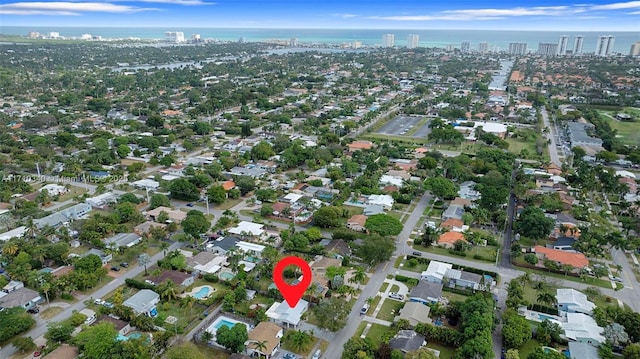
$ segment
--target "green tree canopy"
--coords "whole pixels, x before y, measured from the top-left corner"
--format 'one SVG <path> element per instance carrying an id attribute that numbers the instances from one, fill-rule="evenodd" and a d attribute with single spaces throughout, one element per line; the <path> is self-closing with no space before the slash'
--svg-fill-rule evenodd
<path id="1" fill-rule="evenodd" d="M 202 212 L 195 210 L 190 210 L 184 220 L 181 222 L 184 232 L 194 238 L 196 238 L 207 231 L 212 225 Z"/>
<path id="2" fill-rule="evenodd" d="M 80 350 L 87 358 L 102 359 L 110 359 L 112 350 L 117 346 L 117 332 L 115 329 L 113 324 L 109 322 L 102 322 L 93 326 L 86 328 L 76 336 L 75 340 L 78 345 Z"/>
<path id="3" fill-rule="evenodd" d="M 240 323 L 236 323 L 233 327 L 221 326 L 216 332 L 216 342 L 221 345 L 234 352 L 238 353 L 244 351 L 245 343 L 248 339 L 248 334 L 247 329 L 245 324 Z"/>
<path id="4" fill-rule="evenodd" d="M 314 218 L 314 224 L 320 227 L 325 228 L 337 227 L 340 226 L 340 218 L 342 214 L 342 210 L 340 207 L 332 206 L 324 206 L 315 211 L 313 218 Z"/>
<path id="5" fill-rule="evenodd" d="M 377 233 L 383 236 L 393 236 L 398 235 L 402 231 L 403 227 L 402 223 L 396 218 L 383 213 L 379 214 L 376 214 L 368 217 L 365 226 L 368 229 L 372 232 Z"/>
<path id="6" fill-rule="evenodd" d="M 519 218 L 515 223 L 515 230 L 522 235 L 528 238 L 536 240 L 540 240 L 545 238 L 549 235 L 555 224 L 553 219 L 546 217 L 540 208 L 533 206 L 527 206 L 521 213 Z"/>
<path id="7" fill-rule="evenodd" d="M 459 188 L 454 182 L 446 178 L 439 176 L 431 177 L 424 181 L 424 188 L 432 192 L 435 196 L 446 199 L 453 198 L 456 196 Z"/>

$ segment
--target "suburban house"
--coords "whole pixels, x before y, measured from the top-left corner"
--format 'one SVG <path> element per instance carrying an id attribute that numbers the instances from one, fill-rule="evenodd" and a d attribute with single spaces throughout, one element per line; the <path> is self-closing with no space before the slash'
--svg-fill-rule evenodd
<path id="1" fill-rule="evenodd" d="M 559 312 L 574 313 L 582 313 L 588 315 L 592 315 L 596 305 L 588 300 L 585 294 L 570 288 L 558 288 L 556 294 L 557 306 Z"/>
<path id="2" fill-rule="evenodd" d="M 217 272 L 221 269 L 223 265 L 226 261 L 226 257 L 207 251 L 203 251 L 192 257 L 187 258 L 187 267 L 193 270 L 196 274 L 200 273 L 204 273 L 213 274 Z"/>
<path id="3" fill-rule="evenodd" d="M 91 205 L 84 203 L 80 203 L 73 206 L 57 212 L 51 214 L 45 217 L 38 219 L 32 220 L 38 229 L 41 229 L 47 226 L 56 228 L 65 224 L 73 220 L 84 218 L 92 209 Z"/>
<path id="4" fill-rule="evenodd" d="M 151 290 L 147 289 L 142 289 L 124 302 L 123 305 L 128 307 L 132 309 L 134 313 L 138 315 L 143 314 L 152 317 L 156 317 L 157 313 L 156 305 L 159 303 L 160 299 L 159 295 L 155 292 Z"/>
<path id="5" fill-rule="evenodd" d="M 162 229 L 166 228 L 166 224 L 154 222 L 152 221 L 146 221 L 134 227 L 134 233 L 135 233 L 141 236 L 144 236 L 149 234 L 153 228 L 162 228 Z"/>
<path id="6" fill-rule="evenodd" d="M 257 257 L 262 257 L 262 253 L 266 247 L 263 245 L 258 244 L 244 241 L 238 241 L 235 246 L 240 252 L 249 255 Z"/>
<path id="7" fill-rule="evenodd" d="M 440 226 L 441 229 L 445 229 L 449 231 L 458 232 L 464 232 L 469 229 L 469 226 L 465 225 L 463 221 L 459 219 L 451 218 L 449 218 L 441 223 Z"/>
<path id="8" fill-rule="evenodd" d="M 107 205 L 117 202 L 119 196 L 112 192 L 108 192 L 89 198 L 85 199 L 85 203 L 89 204 L 93 208 L 101 208 Z"/>
<path id="9" fill-rule="evenodd" d="M 354 152 L 360 150 L 368 150 L 372 148 L 374 144 L 370 141 L 355 141 L 349 144 L 348 143 L 348 148 L 349 152 Z"/>
<path id="10" fill-rule="evenodd" d="M 599 359 L 601 358 L 596 347 L 585 343 L 577 342 L 569 342 L 568 345 L 570 359 Z"/>
<path id="11" fill-rule="evenodd" d="M 107 322 L 112 323 L 115 329 L 118 333 L 118 335 L 122 336 L 126 336 L 132 329 L 129 323 L 123 320 L 104 314 L 97 318 L 93 325 L 96 325 L 103 322 Z"/>
<path id="12" fill-rule="evenodd" d="M 241 221 L 237 226 L 228 230 L 229 233 L 234 234 L 240 236 L 247 236 L 259 238 L 265 233 L 264 226 L 265 225 L 252 222 L 245 221 Z"/>
<path id="13" fill-rule="evenodd" d="M 3 292 L 8 293 L 15 291 L 21 288 L 24 288 L 24 283 L 21 281 L 12 280 L 2 288 L 2 290 Z M 0 295 L 2 294 L 0 291 Z"/>
<path id="14" fill-rule="evenodd" d="M 329 283 L 333 278 L 326 278 L 326 271 L 328 267 L 342 267 L 342 260 L 334 258 L 330 258 L 321 256 L 316 256 L 313 262 L 310 263 L 310 266 L 312 273 L 313 282 L 317 282 L 323 286 L 328 287 Z"/>
<path id="15" fill-rule="evenodd" d="M 476 183 L 472 181 L 466 181 L 460 184 L 460 188 L 458 192 L 459 197 L 470 201 L 475 201 L 479 199 L 480 199 L 481 195 L 479 191 L 475 190 L 475 187 Z"/>
<path id="16" fill-rule="evenodd" d="M 98 256 L 101 260 L 103 266 L 107 264 L 108 264 L 108 262 L 112 260 L 112 254 L 108 254 L 101 250 L 99 249 L 93 248 L 84 253 L 84 257 L 85 257 L 92 254 Z"/>
<path id="17" fill-rule="evenodd" d="M 260 322 L 255 328 L 248 333 L 248 340 L 246 343 L 246 353 L 250 356 L 256 356 L 261 357 L 263 356 L 268 359 L 275 355 L 276 349 L 280 347 L 280 341 L 283 336 L 283 329 L 279 326 L 270 322 Z M 263 343 L 265 347 L 259 350 L 256 343 Z"/>
<path id="18" fill-rule="evenodd" d="M 142 237 L 140 235 L 133 233 L 119 233 L 107 239 L 104 241 L 107 247 L 122 248 L 129 248 L 134 246 L 142 241 Z"/>
<path id="19" fill-rule="evenodd" d="M 569 265 L 577 269 L 581 269 L 588 266 L 589 262 L 585 255 L 581 253 L 574 253 L 561 250 L 552 249 L 541 246 L 534 246 L 534 252 L 542 259 L 547 259 L 555 262 L 560 265 Z"/>
<path id="20" fill-rule="evenodd" d="M 234 236 L 225 236 L 223 237 L 219 237 L 214 240 L 216 241 L 210 241 L 206 246 L 206 250 L 217 254 L 224 255 L 230 250 L 236 247 L 236 244 L 241 240 Z"/>
<path id="21" fill-rule="evenodd" d="M 158 218 L 160 213 L 164 212 L 167 214 L 168 220 L 174 222 L 179 223 L 183 221 L 186 217 L 187 213 L 179 210 L 174 210 L 167 207 L 161 206 L 146 212 L 150 219 L 154 221 L 159 222 Z"/>
<path id="22" fill-rule="evenodd" d="M 160 187 L 160 183 L 156 181 L 149 179 L 143 179 L 131 183 L 131 185 L 135 188 L 144 190 L 157 191 Z"/>
<path id="23" fill-rule="evenodd" d="M 274 302 L 266 312 L 267 317 L 273 322 L 285 328 L 297 328 L 301 321 L 302 316 L 307 310 L 310 304 L 302 298 L 293 309 L 285 302 Z"/>
<path id="24" fill-rule="evenodd" d="M 483 277 L 479 274 L 463 271 L 455 269 L 449 269 L 445 276 L 448 280 L 448 286 L 453 288 L 454 287 L 462 287 L 474 290 L 484 290 L 484 282 Z"/>
<path id="25" fill-rule="evenodd" d="M 417 302 L 410 301 L 405 303 L 404 307 L 400 310 L 399 314 L 398 319 L 404 319 L 408 320 L 410 325 L 414 328 L 417 324 L 424 323 L 430 323 L 432 322 L 429 316 L 430 311 L 430 307 L 429 307 Z"/>
<path id="26" fill-rule="evenodd" d="M 566 318 L 566 322 L 560 322 L 560 325 L 564 332 L 564 336 L 570 341 L 576 341 L 592 345 L 597 347 L 606 340 L 602 334 L 604 330 L 603 328 L 597 325 L 596 320 L 586 314 L 578 313 L 567 313 Z"/>
<path id="27" fill-rule="evenodd" d="M 449 232 L 446 232 L 442 234 L 438 237 L 437 245 L 446 248 L 453 248 L 456 241 L 466 241 L 463 233 L 452 231 Z"/>
<path id="28" fill-rule="evenodd" d="M 372 205 L 378 205 L 383 207 L 383 209 L 387 210 L 391 210 L 395 201 L 394 200 L 392 196 L 388 195 L 377 195 L 371 194 L 373 195 L 369 195 L 367 200 L 367 204 Z"/>
<path id="29" fill-rule="evenodd" d="M 187 273 L 174 270 L 167 270 L 163 272 L 158 276 L 149 279 L 156 285 L 158 285 L 168 280 L 180 287 L 188 287 L 194 283 L 194 277 Z"/>
<path id="30" fill-rule="evenodd" d="M 461 220 L 464 213 L 464 207 L 457 205 L 452 205 L 450 204 L 441 216 L 443 220 L 452 219 L 456 219 Z"/>
<path id="31" fill-rule="evenodd" d="M 404 353 L 412 352 L 417 350 L 426 344 L 426 338 L 423 336 L 412 330 L 401 330 L 396 334 L 397 335 L 388 342 L 392 350 L 399 350 Z"/>
<path id="32" fill-rule="evenodd" d="M 549 248 L 553 248 L 551 249 L 566 251 L 575 252 L 573 246 L 576 242 L 576 238 L 563 236 L 556 239 L 556 241 L 549 245 L 546 246 Z"/>
<path id="33" fill-rule="evenodd" d="M 39 293 L 26 287 L 22 287 L 11 291 L 8 293 L 4 292 L 0 292 L 0 308 L 9 308 L 20 307 L 26 310 L 33 308 L 42 301 Z"/>
<path id="34" fill-rule="evenodd" d="M 366 230 L 365 226 L 368 216 L 364 215 L 353 215 L 347 222 L 346 226 L 350 229 L 356 231 L 360 232 L 364 232 Z"/>
<path id="35" fill-rule="evenodd" d="M 452 269 L 452 264 L 435 261 L 430 261 L 429 265 L 425 271 L 421 273 L 421 280 L 436 283 L 442 284 L 445 276 L 446 276 L 447 270 Z"/>
<path id="36" fill-rule="evenodd" d="M 411 290 L 408 296 L 410 302 L 414 302 L 421 303 L 425 305 L 438 303 L 442 294 L 443 287 L 443 283 L 437 283 L 425 280 L 420 280 L 418 284 Z"/>

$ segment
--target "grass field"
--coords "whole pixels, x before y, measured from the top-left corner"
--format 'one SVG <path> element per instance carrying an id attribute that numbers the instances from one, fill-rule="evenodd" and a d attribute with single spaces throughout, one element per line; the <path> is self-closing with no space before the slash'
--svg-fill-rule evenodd
<path id="1" fill-rule="evenodd" d="M 393 333 L 394 329 L 386 326 L 374 323 L 369 330 L 366 336 L 368 338 L 370 338 L 376 347 L 381 344 L 385 336 L 389 337 L 387 333 Z"/>
<path id="2" fill-rule="evenodd" d="M 623 143 L 631 145 L 640 145 L 640 136 L 638 136 L 638 131 L 640 131 L 640 122 L 622 122 L 617 120 L 613 117 L 615 114 L 611 112 L 603 111 L 599 111 L 600 115 L 607 120 L 612 129 L 617 130 L 618 135 Z M 630 112 L 637 112 L 636 115 L 640 115 L 640 110 L 634 109 Z"/>
<path id="3" fill-rule="evenodd" d="M 385 300 L 382 305 L 381 309 L 378 313 L 377 318 L 383 320 L 387 321 L 392 322 L 397 314 L 398 314 L 400 309 L 404 306 L 404 302 L 401 302 L 393 300 Z"/>

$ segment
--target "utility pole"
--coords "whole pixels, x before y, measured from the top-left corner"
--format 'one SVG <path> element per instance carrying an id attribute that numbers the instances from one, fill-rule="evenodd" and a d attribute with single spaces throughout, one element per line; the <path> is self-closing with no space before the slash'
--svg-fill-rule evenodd
<path id="1" fill-rule="evenodd" d="M 210 213 L 209 206 L 209 201 L 208 194 L 205 198 L 207 209 L 207 215 L 211 214 Z"/>

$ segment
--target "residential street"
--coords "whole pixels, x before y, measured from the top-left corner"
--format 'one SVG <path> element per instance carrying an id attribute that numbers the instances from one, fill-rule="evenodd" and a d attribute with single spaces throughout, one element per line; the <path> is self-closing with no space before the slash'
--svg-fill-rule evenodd
<path id="1" fill-rule="evenodd" d="M 47 330 L 47 323 L 61 321 L 71 316 L 74 311 L 80 311 L 86 307 L 83 301 L 93 299 L 102 298 L 124 283 L 126 278 L 132 278 L 138 275 L 144 271 L 144 267 L 136 265 L 132 265 L 127 272 L 119 277 L 112 280 L 111 282 L 92 293 L 81 297 L 79 301 L 70 305 L 54 317 L 46 321 L 38 320 L 34 328 L 21 336 L 29 336 L 35 339 L 45 334 Z M 17 351 L 12 345 L 8 345 L 0 350 L 0 358 L 8 358 Z M 165 256 L 161 251 L 151 258 L 151 263 L 154 263 Z M 174 250 L 180 247 L 181 243 L 176 242 L 169 247 L 168 251 Z"/>
<path id="2" fill-rule="evenodd" d="M 555 126 L 551 125 L 549 119 L 548 113 L 544 107 L 541 107 L 540 109 L 544 125 L 547 128 L 549 128 L 549 132 L 547 136 L 546 136 L 549 140 L 549 144 L 548 146 L 551 163 L 555 164 L 558 166 L 563 165 L 559 158 L 557 150 L 556 137 L 555 133 L 556 131 Z"/>

